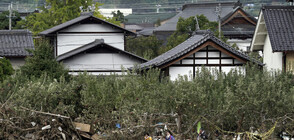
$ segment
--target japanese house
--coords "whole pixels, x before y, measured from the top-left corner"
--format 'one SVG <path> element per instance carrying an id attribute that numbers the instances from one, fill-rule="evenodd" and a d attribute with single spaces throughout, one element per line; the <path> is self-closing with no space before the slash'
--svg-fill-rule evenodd
<path id="1" fill-rule="evenodd" d="M 263 62 L 268 70 L 293 70 L 294 62 L 294 43 L 293 39 L 294 37 L 294 27 L 293 23 L 294 21 L 294 6 L 264 6 L 261 10 L 252 43 L 251 44 L 251 51 L 261 51 L 263 56 Z"/>
<path id="2" fill-rule="evenodd" d="M 239 51 L 226 44 L 216 37 L 209 31 L 197 31 L 194 35 L 179 45 L 163 54 L 145 63 L 141 64 L 141 69 L 158 68 L 164 72 L 166 76 L 169 76 L 171 80 L 176 80 L 179 75 L 182 76 L 187 75 L 190 79 L 195 78 L 195 74 L 197 70 L 201 70 L 201 67 L 203 67 L 221 71 L 222 72 L 227 73 L 234 69 L 239 68 L 243 71 L 246 71 L 241 67 L 245 64 L 251 61 L 259 65 L 259 66 L 263 66 L 263 64 L 253 59 Z"/>
<path id="3" fill-rule="evenodd" d="M 40 34 L 50 39 L 52 44 L 54 45 L 54 52 L 56 57 L 58 61 L 63 62 L 66 67 L 70 70 L 71 74 L 75 74 L 86 71 L 94 75 L 98 75 L 103 74 L 107 75 L 111 73 L 121 74 L 122 70 L 144 62 L 146 62 L 146 60 L 142 58 L 125 51 L 125 42 L 126 36 L 135 35 L 135 33 L 103 20 L 96 17 L 91 14 L 93 13 L 82 13 L 81 16 L 69 21 L 42 32 Z"/>

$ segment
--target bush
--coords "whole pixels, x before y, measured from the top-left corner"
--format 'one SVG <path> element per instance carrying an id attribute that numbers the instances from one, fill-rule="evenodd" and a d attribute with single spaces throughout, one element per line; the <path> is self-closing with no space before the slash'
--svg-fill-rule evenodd
<path id="1" fill-rule="evenodd" d="M 12 75 L 14 71 L 11 64 L 9 60 L 5 58 L 0 58 L 0 81 L 3 81 L 7 76 Z"/>
<path id="2" fill-rule="evenodd" d="M 32 54 L 32 56 L 26 58 L 26 62 L 25 65 L 20 68 L 23 74 L 28 76 L 29 77 L 39 77 L 43 74 L 45 73 L 50 77 L 54 78 L 59 79 L 59 77 L 64 76 L 67 78 L 69 77 L 68 72 L 63 66 L 63 65 L 56 61 L 55 56 L 54 58 L 53 46 L 48 43 L 48 41 L 42 40 L 41 41 L 36 43 L 35 48 L 34 50 L 30 50 L 30 51 Z"/>

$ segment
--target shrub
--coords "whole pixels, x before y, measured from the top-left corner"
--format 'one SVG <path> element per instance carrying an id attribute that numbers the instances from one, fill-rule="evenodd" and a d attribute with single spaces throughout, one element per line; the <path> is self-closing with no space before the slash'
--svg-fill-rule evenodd
<path id="1" fill-rule="evenodd" d="M 56 61 L 53 51 L 53 46 L 48 43 L 48 42 L 44 40 L 40 40 L 42 41 L 36 43 L 35 48 L 34 50 L 30 50 L 30 51 L 32 54 L 32 56 L 26 58 L 26 62 L 25 65 L 20 68 L 23 74 L 26 75 L 30 77 L 40 77 L 42 74 L 47 73 L 48 76 L 51 77 L 58 79 L 60 78 L 58 77 L 64 76 L 67 78 L 69 77 L 68 72 L 63 66 L 63 65 Z"/>
<path id="2" fill-rule="evenodd" d="M 13 69 L 11 64 L 9 60 L 5 58 L 0 58 L 0 81 L 3 81 L 7 76 L 12 75 L 14 70 Z"/>

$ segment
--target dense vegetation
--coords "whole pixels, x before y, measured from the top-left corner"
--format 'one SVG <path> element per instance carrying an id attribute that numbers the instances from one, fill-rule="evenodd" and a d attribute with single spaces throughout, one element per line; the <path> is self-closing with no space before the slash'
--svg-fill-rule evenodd
<path id="1" fill-rule="evenodd" d="M 69 116 L 74 120 L 78 120 L 90 124 L 95 128 L 95 132 L 99 132 L 110 139 L 116 139 L 120 138 L 131 139 L 140 139 L 146 131 L 155 136 L 155 129 L 163 127 L 166 123 L 168 129 L 172 131 L 177 138 L 191 138 L 196 137 L 196 123 L 201 122 L 202 127 L 206 132 L 210 138 L 215 139 L 215 132 L 222 137 L 231 137 L 238 133 L 245 137 L 250 137 L 256 135 L 265 139 L 277 137 L 279 132 L 284 131 L 292 135 L 294 134 L 294 83 L 294 75 L 287 73 L 271 73 L 258 69 L 253 66 L 247 68 L 246 75 L 236 70 L 226 74 L 204 69 L 198 71 L 194 80 L 189 81 L 187 77 L 181 77 L 176 81 L 169 81 L 168 77 L 164 78 L 160 78 L 160 71 L 155 69 L 148 71 L 141 75 L 133 74 L 129 72 L 122 76 L 113 75 L 109 76 L 93 76 L 84 74 L 67 78 L 65 74 L 55 75 L 51 73 L 61 73 L 65 70 L 57 65 L 53 70 L 52 64 L 57 63 L 51 56 L 49 47 L 45 42 L 38 44 L 43 47 L 36 47 L 35 55 L 31 57 L 21 70 L 25 68 L 25 71 L 17 71 L 14 75 L 7 78 L 0 84 L 0 104 L 1 110 L 9 108 L 9 111 L 5 111 L 0 114 L 1 119 L 5 120 L 11 117 L 17 118 L 22 117 L 29 117 L 33 114 L 23 112 L 21 108 L 25 108 Z M 5 138 L 6 130 L 15 131 L 20 131 L 15 126 L 10 129 L 0 129 L 0 139 Z M 43 67 L 42 70 L 36 69 L 32 64 Z M 121 128 L 117 128 L 115 124 L 120 124 Z M 48 63 L 49 67 L 41 66 Z M 35 75 L 37 71 L 42 72 Z M 8 113 L 13 112 L 13 116 Z"/>
<path id="2" fill-rule="evenodd" d="M 10 75 L 12 75 L 14 71 L 10 62 L 8 59 L 0 57 L 0 82 L 4 80 L 4 79 Z"/>
<path id="3" fill-rule="evenodd" d="M 13 108 L 25 107 L 31 109 L 65 115 L 70 115 L 74 120 L 78 117 L 86 123 L 92 124 L 96 130 L 113 138 L 121 137 L 130 138 L 140 138 L 146 130 L 155 136 L 155 127 L 157 123 L 170 124 L 166 126 L 175 133 L 177 137 L 191 138 L 196 136 L 196 128 L 195 124 L 199 121 L 212 139 L 216 130 L 221 134 L 230 136 L 235 133 L 239 132 L 246 135 L 245 131 L 250 132 L 257 132 L 260 134 L 264 134 L 274 127 L 274 131 L 266 135 L 259 135 L 264 138 L 271 137 L 276 137 L 279 131 L 285 130 L 293 135 L 294 99 L 293 76 L 290 74 L 273 74 L 253 69 L 248 71 L 246 77 L 237 71 L 233 71 L 227 75 L 216 73 L 214 76 L 211 72 L 202 70 L 193 81 L 189 81 L 184 77 L 177 81 L 172 82 L 166 79 L 158 79 L 160 71 L 152 70 L 141 76 L 129 74 L 122 77 L 113 75 L 106 77 L 100 76 L 96 77 L 83 74 L 79 76 L 73 77 L 67 80 L 62 76 L 57 79 L 54 79 L 44 73 L 41 77 L 30 78 L 19 73 L 1 83 L 0 86 L 1 92 L 0 105 L 9 100 L 7 104 Z M 121 130 L 115 127 L 118 122 L 122 126 Z M 177 117 L 177 121 L 173 120 Z"/>

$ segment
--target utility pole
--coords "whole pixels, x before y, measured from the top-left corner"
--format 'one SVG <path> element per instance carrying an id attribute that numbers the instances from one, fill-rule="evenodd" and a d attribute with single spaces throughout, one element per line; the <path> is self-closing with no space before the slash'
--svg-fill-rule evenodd
<path id="1" fill-rule="evenodd" d="M 9 6 L 9 30 L 11 30 L 11 29 L 12 24 L 11 26 L 12 22 L 11 24 L 12 20 L 11 22 L 12 14 L 12 1 Z"/>
<path id="2" fill-rule="evenodd" d="M 157 9 L 157 13 L 159 13 L 159 8 L 162 6 L 159 4 L 156 5 Z"/>
<path id="3" fill-rule="evenodd" d="M 198 19 L 196 14 L 195 18 L 196 22 L 196 27 L 195 31 L 200 30 Z"/>
<path id="4" fill-rule="evenodd" d="M 218 3 L 220 4 L 216 7 L 216 11 L 215 11 L 218 18 L 218 24 L 219 28 L 218 26 L 219 30 L 218 28 L 219 32 L 219 38 L 221 38 L 221 10 L 222 12 L 221 7 L 221 3 Z"/>

